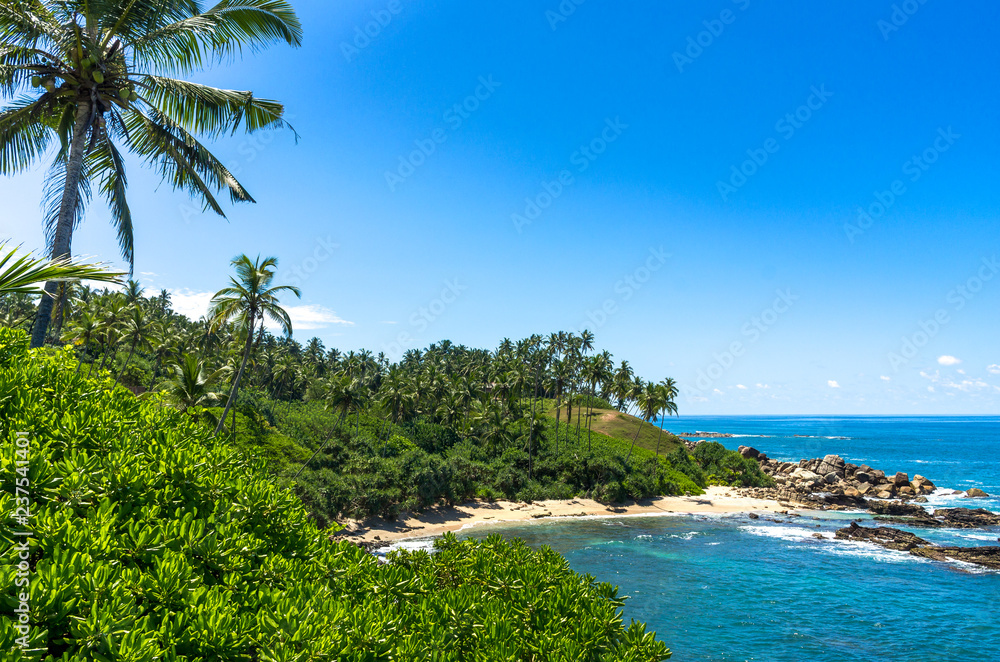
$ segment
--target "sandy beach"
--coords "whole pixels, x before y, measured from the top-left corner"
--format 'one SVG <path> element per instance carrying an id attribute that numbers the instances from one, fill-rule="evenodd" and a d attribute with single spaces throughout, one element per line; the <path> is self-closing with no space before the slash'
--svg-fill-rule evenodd
<path id="1" fill-rule="evenodd" d="M 778 501 L 737 496 L 731 488 L 714 486 L 708 488 L 704 495 L 659 497 L 621 505 L 606 505 L 587 499 L 537 501 L 530 504 L 505 501 L 475 501 L 451 507 L 441 507 L 398 519 L 393 522 L 377 519 L 346 522 L 344 536 L 352 540 L 368 542 L 391 542 L 409 538 L 436 536 L 468 526 L 489 523 L 526 521 L 547 518 L 675 513 L 686 514 L 757 512 L 771 512 L 788 510 L 789 506 Z"/>

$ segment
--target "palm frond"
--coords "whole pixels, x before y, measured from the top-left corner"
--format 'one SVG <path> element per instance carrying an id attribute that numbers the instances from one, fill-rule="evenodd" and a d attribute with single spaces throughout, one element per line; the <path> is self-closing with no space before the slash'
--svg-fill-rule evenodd
<path id="1" fill-rule="evenodd" d="M 111 283 L 121 283 L 122 272 L 109 272 L 105 266 L 98 264 L 77 264 L 67 258 L 52 260 L 34 258 L 29 254 L 17 255 L 17 249 L 6 250 L 6 241 L 0 244 L 0 294 L 18 294 L 39 295 L 44 293 L 43 284 L 47 281 L 60 281 L 86 279 Z"/>
<path id="2" fill-rule="evenodd" d="M 21 97 L 12 105 L 0 111 L 0 175 L 13 175 L 33 166 L 38 158 L 46 151 L 54 134 L 50 125 L 52 118 L 42 99 L 34 99 L 27 97 Z"/>
<path id="3" fill-rule="evenodd" d="M 226 90 L 170 78 L 150 75 L 144 77 L 142 84 L 146 91 L 144 97 L 152 106 L 189 132 L 204 133 L 213 136 L 236 132 L 242 126 L 248 133 L 261 129 L 288 126 L 282 118 L 284 110 L 282 104 L 276 101 L 256 98 L 250 91 Z"/>
<path id="4" fill-rule="evenodd" d="M 115 227 L 122 256 L 129 264 L 131 276 L 134 266 L 133 223 L 126 195 L 127 187 L 127 180 L 124 163 L 120 153 L 107 134 L 104 132 L 96 148 L 88 157 L 88 171 L 100 174 L 100 192 L 107 202 L 112 214 L 112 223 Z"/>
<path id="5" fill-rule="evenodd" d="M 42 201 L 43 218 L 44 230 L 47 244 L 52 245 L 59 218 L 63 199 L 66 194 L 67 168 L 67 163 L 65 150 L 61 150 L 51 166 L 45 180 Z M 89 172 L 86 161 L 78 179 L 78 192 L 73 224 L 74 230 L 83 219 L 84 212 L 92 196 Z"/>
<path id="6" fill-rule="evenodd" d="M 130 147 L 150 164 L 158 167 L 160 174 L 174 187 L 188 191 L 192 195 L 201 198 L 206 206 L 222 216 L 226 215 L 214 197 L 214 190 L 227 189 L 232 202 L 254 202 L 252 197 L 214 155 L 183 128 L 161 113 L 154 110 L 148 116 L 134 107 L 125 115 L 124 122 L 130 137 Z"/>

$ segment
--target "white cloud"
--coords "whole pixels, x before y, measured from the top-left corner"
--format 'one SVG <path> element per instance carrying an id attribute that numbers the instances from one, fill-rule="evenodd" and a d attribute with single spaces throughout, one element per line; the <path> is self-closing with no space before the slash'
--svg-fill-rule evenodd
<path id="1" fill-rule="evenodd" d="M 761 389 L 766 389 L 770 388 L 768 384 L 758 383 L 757 382 L 756 387 L 756 388 Z"/>
<path id="2" fill-rule="evenodd" d="M 743 390 L 747 390 L 747 388 L 746 386 L 741 384 L 737 384 L 736 387 L 738 389 Z"/>
<path id="3" fill-rule="evenodd" d="M 720 389 L 716 388 L 714 388 L 713 391 L 716 394 L 723 394 L 723 393 Z"/>
<path id="4" fill-rule="evenodd" d="M 934 387 L 932 386 L 927 386 L 927 390 L 932 393 L 936 392 L 935 391 Z"/>
<path id="5" fill-rule="evenodd" d="M 1000 364 L 992 364 L 987 367 L 987 371 L 991 374 L 995 375 L 1000 374 Z"/>
<path id="6" fill-rule="evenodd" d="M 209 292 L 201 292 L 195 291 L 185 288 L 169 290 L 172 309 L 176 312 L 184 315 L 193 320 L 197 320 L 207 314 L 213 294 Z"/>
<path id="7" fill-rule="evenodd" d="M 835 380 L 828 380 L 827 385 L 831 388 L 840 388 L 840 387 L 839 383 Z"/>
<path id="8" fill-rule="evenodd" d="M 313 304 L 284 306 L 292 321 L 293 330 L 311 330 L 324 328 L 331 325 L 354 326 L 353 322 L 342 319 L 333 311 L 320 305 Z M 173 310 L 195 320 L 207 315 L 213 294 L 209 292 L 200 292 L 182 288 L 175 290 L 170 290 L 171 302 Z M 265 319 L 265 328 L 272 333 L 280 333 L 280 327 L 271 320 Z"/>
<path id="9" fill-rule="evenodd" d="M 393 325 L 398 324 L 398 321 L 381 321 L 378 323 L 382 324 Z"/>
<path id="10" fill-rule="evenodd" d="M 940 365 L 947 366 L 952 366 L 961 363 L 961 360 L 953 356 L 949 355 L 942 355 L 936 360 Z"/>
<path id="11" fill-rule="evenodd" d="M 284 306 L 292 322 L 293 331 L 298 330 L 312 330 L 324 328 L 331 325 L 338 325 L 353 326 L 354 322 L 348 321 L 341 318 L 332 310 L 316 304 Z M 275 332 L 278 328 L 271 320 L 267 320 L 266 326 L 269 331 Z"/>
<path id="12" fill-rule="evenodd" d="M 882 375 L 884 376 L 880 376 L 880 379 L 883 381 L 887 381 L 885 382 L 891 381 L 891 377 Z"/>

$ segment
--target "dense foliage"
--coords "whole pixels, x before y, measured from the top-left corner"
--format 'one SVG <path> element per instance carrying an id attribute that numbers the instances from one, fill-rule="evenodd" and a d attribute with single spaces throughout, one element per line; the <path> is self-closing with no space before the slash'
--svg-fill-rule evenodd
<path id="1" fill-rule="evenodd" d="M 385 566 L 349 543 L 331 542 L 311 521 L 297 497 L 268 478 L 264 466 L 210 436 L 210 430 L 192 417 L 137 398 L 107 377 L 89 379 L 76 373 L 72 353 L 61 350 L 26 351 L 27 336 L 0 328 L 0 431 L 4 452 L 0 461 L 0 513 L 5 521 L 0 546 L 0 647 L 7 660 L 123 661 L 240 660 L 662 660 L 669 654 L 640 623 L 624 626 L 617 589 L 571 571 L 563 559 L 549 549 L 538 551 L 495 537 L 481 543 L 444 538 L 435 553 L 398 553 Z M 29 559 L 31 632 L 26 652 L 15 644 L 19 592 L 14 532 L 25 528 L 15 520 L 15 484 L 24 477 L 33 502 Z M 28 470 L 18 474 L 14 450 L 18 431 L 30 439 Z"/>
<path id="2" fill-rule="evenodd" d="M 80 374 L 98 374 L 102 367 L 135 392 L 163 399 L 203 425 L 215 427 L 252 457 L 263 459 L 280 484 L 292 485 L 322 527 L 338 518 L 395 517 L 400 513 L 477 498 L 524 501 L 585 496 L 607 503 L 667 494 L 699 493 L 709 484 L 763 485 L 769 482 L 754 463 L 716 444 L 704 444 L 691 458 L 675 437 L 642 425 L 660 414 L 675 411 L 672 380 L 656 384 L 637 379 L 625 360 L 614 371 L 608 352 L 591 354 L 593 339 L 588 333 L 536 336 L 514 343 L 506 340 L 494 351 L 467 348 L 444 341 L 421 351 L 408 351 L 397 364 L 366 351 L 342 353 L 314 338 L 303 346 L 286 336 L 277 338 L 260 327 L 254 335 L 239 325 L 205 319 L 195 322 L 172 311 L 168 292 L 147 298 L 137 284 L 131 281 L 123 292 L 99 292 L 74 285 L 57 308 L 56 329 L 63 327 L 61 341 L 74 344 Z M 7 323 L 25 326 L 30 304 L 16 297 L 0 298 Z M 591 430 L 595 414 L 614 412 L 616 429 Z M 241 391 L 231 385 L 247 357 Z M 228 394 L 237 394 L 227 414 Z"/>

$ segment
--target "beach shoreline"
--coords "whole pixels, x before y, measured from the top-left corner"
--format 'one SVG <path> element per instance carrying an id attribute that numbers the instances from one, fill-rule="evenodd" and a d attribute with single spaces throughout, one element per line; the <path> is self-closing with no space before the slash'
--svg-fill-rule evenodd
<path id="1" fill-rule="evenodd" d="M 739 496 L 732 487 L 710 486 L 703 495 L 681 496 L 662 496 L 624 504 L 602 504 L 591 499 L 549 500 L 528 503 L 504 501 L 473 501 L 453 506 L 432 508 L 420 513 L 402 515 L 397 521 L 387 521 L 380 518 L 348 521 L 339 536 L 352 541 L 366 544 L 395 542 L 408 539 L 434 537 L 476 525 L 525 522 L 538 520 L 601 516 L 609 517 L 620 516 L 671 514 L 681 515 L 783 512 L 795 507 L 776 500 Z"/>

